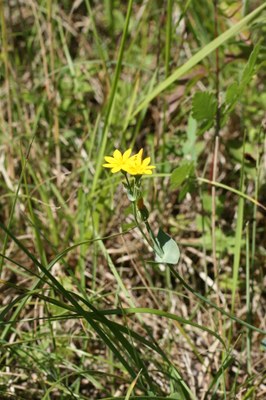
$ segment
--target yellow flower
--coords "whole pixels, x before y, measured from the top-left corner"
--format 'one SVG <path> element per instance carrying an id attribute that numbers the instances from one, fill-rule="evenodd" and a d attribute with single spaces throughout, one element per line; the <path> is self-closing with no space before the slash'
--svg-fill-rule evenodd
<path id="1" fill-rule="evenodd" d="M 131 151 L 131 149 L 126 150 L 123 155 L 119 150 L 116 149 L 113 154 L 113 157 L 105 156 L 105 160 L 107 163 L 102 165 L 106 168 L 112 168 L 111 171 L 113 173 L 119 172 L 121 170 L 127 171 L 129 160 L 134 157 L 130 157 Z"/>
<path id="2" fill-rule="evenodd" d="M 142 161 L 143 149 L 141 149 L 136 155 L 129 158 L 126 167 L 125 171 L 132 175 L 142 175 L 146 174 L 148 175 L 152 174 L 152 169 L 156 168 L 155 166 L 149 165 L 151 159 L 148 157 L 143 160 Z"/>

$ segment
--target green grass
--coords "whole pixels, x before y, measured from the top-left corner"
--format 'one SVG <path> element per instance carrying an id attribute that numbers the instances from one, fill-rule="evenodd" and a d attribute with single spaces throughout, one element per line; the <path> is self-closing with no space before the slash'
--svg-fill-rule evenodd
<path id="1" fill-rule="evenodd" d="M 1 39 L 0 89 L 0 271 L 0 342 L 0 399 L 36 400 L 101 399 L 262 399 L 265 379 L 265 320 L 263 303 L 265 266 L 265 153 L 263 120 L 266 103 L 264 78 L 265 56 L 265 3 L 252 8 L 251 2 L 218 2 L 216 12 L 212 1 L 204 0 L 204 6 L 195 0 L 182 3 L 175 0 L 155 1 L 69 1 L 34 0 L 27 2 L 0 2 Z M 123 174 L 113 174 L 102 166 L 105 155 L 111 155 L 116 147 L 123 152 L 130 147 L 136 154 L 142 147 L 156 169 L 152 176 L 142 177 L 142 188 L 145 204 L 150 212 L 148 224 L 143 223 L 135 205 L 134 213 L 123 186 Z M 155 254 L 141 235 L 157 234 L 160 227 L 180 246 L 181 256 L 178 265 L 154 264 Z M 218 125 L 219 145 L 216 158 L 214 146 Z"/>

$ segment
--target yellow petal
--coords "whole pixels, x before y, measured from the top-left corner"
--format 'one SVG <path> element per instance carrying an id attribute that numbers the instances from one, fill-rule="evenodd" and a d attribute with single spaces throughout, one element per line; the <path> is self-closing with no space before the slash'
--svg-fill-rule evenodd
<path id="1" fill-rule="evenodd" d="M 129 159 L 130 155 L 132 150 L 130 149 L 129 149 L 125 151 L 123 155 L 123 160 L 125 161 Z"/>
<path id="2" fill-rule="evenodd" d="M 116 149 L 113 154 L 113 156 L 116 160 L 120 160 L 122 157 L 122 153 L 118 150 Z"/>
<path id="3" fill-rule="evenodd" d="M 147 165 L 148 167 L 148 163 L 149 164 L 151 159 L 149 158 L 151 157 L 149 157 L 145 158 L 142 162 L 142 165 L 146 167 Z"/>
<path id="4" fill-rule="evenodd" d="M 142 157 L 143 153 L 143 148 L 137 153 L 136 157 L 138 162 L 141 162 Z"/>
<path id="5" fill-rule="evenodd" d="M 119 172 L 121 169 L 121 167 L 120 166 L 117 166 L 113 167 L 114 168 L 110 171 L 113 173 Z"/>
<path id="6" fill-rule="evenodd" d="M 128 167 L 124 170 L 127 172 L 132 175 L 136 175 L 136 173 L 135 169 L 131 167 Z"/>
<path id="7" fill-rule="evenodd" d="M 116 166 L 113 164 L 103 164 L 103 167 L 108 168 L 113 168 Z"/>
<path id="8" fill-rule="evenodd" d="M 108 156 L 106 156 L 104 157 L 105 161 L 106 161 L 110 163 L 112 163 L 116 162 L 115 158 Z"/>

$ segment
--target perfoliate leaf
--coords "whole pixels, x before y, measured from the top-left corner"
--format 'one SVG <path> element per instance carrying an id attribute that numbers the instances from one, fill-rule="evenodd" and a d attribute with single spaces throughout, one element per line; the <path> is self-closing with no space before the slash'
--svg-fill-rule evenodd
<path id="1" fill-rule="evenodd" d="M 175 189 L 179 187 L 185 180 L 187 178 L 191 175 L 194 170 L 194 163 L 192 162 L 185 162 L 184 164 L 175 169 L 174 170 L 171 175 L 170 180 L 170 187 L 171 189 Z"/>
<path id="2" fill-rule="evenodd" d="M 177 264 L 179 260 L 180 256 L 180 251 L 178 246 L 176 242 L 167 234 L 160 228 L 156 239 L 158 244 L 162 251 L 162 255 L 160 256 L 156 253 L 155 261 L 159 263 L 173 264 Z"/>
<path id="3" fill-rule="evenodd" d="M 213 93 L 207 92 L 197 92 L 194 96 L 192 102 L 192 114 L 193 118 L 200 122 L 205 121 L 211 121 L 213 120 L 216 113 L 217 107 L 217 101 Z"/>
<path id="4" fill-rule="evenodd" d="M 137 198 L 135 194 L 132 192 L 131 188 L 129 188 L 127 184 L 123 182 L 123 185 L 125 189 L 127 196 L 130 202 L 132 202 L 136 201 L 136 197 Z"/>

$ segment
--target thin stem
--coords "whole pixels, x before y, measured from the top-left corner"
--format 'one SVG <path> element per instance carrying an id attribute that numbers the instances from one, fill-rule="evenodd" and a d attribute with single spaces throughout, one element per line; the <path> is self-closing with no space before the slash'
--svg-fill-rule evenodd
<path id="1" fill-rule="evenodd" d="M 50 64 L 50 68 L 51 78 L 50 85 L 52 89 L 51 97 L 53 106 L 53 132 L 55 147 L 55 158 L 57 174 L 57 184 L 60 185 L 61 181 L 61 156 L 59 126 L 58 106 L 56 98 L 57 96 L 57 84 L 54 73 L 55 65 L 55 54 L 54 43 L 53 18 L 53 11 L 52 7 L 53 3 L 52 0 L 48 0 L 47 5 L 47 19 L 48 17 L 47 24 L 48 28 L 47 30 L 49 41 Z"/>
<path id="2" fill-rule="evenodd" d="M 128 179 L 127 173 L 123 171 L 123 173 L 127 182 L 128 187 L 131 192 L 131 187 L 130 183 Z"/>
<path id="3" fill-rule="evenodd" d="M 167 17 L 166 32 L 166 36 L 165 55 L 165 75 L 167 78 L 169 74 L 170 56 L 171 47 L 172 31 L 172 18 L 173 14 L 172 12 L 173 4 L 173 0 L 167 0 Z"/>
<path id="4" fill-rule="evenodd" d="M 13 154 L 13 149 L 12 145 L 13 141 L 13 134 L 12 121 L 13 123 L 12 108 L 11 86 L 10 77 L 10 65 L 8 51 L 9 44 L 8 41 L 8 35 L 5 16 L 4 8 L 4 4 L 3 0 L 0 0 L 0 24 L 2 45 L 2 49 L 1 53 L 4 65 L 4 71 L 5 75 L 4 77 L 5 81 L 7 105 L 7 116 L 8 126 L 9 144 L 7 150 L 7 165 L 8 173 L 12 181 L 15 177 L 14 161 Z"/>
<path id="5" fill-rule="evenodd" d="M 142 223 L 143 221 L 145 225 L 149 235 L 149 239 L 148 237 L 145 233 L 141 226 L 141 225 L 138 219 L 138 215 L 137 204 L 138 200 L 142 200 L 141 181 L 141 176 L 136 175 L 133 185 L 133 194 L 132 191 L 131 186 L 127 176 L 126 172 L 123 172 L 124 175 L 127 183 L 127 186 L 129 190 L 131 195 L 133 196 L 134 200 L 132 201 L 134 218 L 137 226 L 146 242 L 151 246 L 153 250 L 157 255 L 161 257 L 162 255 L 162 251 L 160 247 L 158 246 L 157 241 L 153 232 L 147 219 L 144 219 L 144 218 L 141 213 L 142 219 Z"/>
<path id="6" fill-rule="evenodd" d="M 246 231 L 246 298 L 247 318 L 247 322 L 251 324 L 251 316 L 250 297 L 250 247 L 249 240 L 250 242 L 249 231 L 249 225 L 247 222 Z M 250 375 L 252 371 L 251 362 L 251 333 L 250 329 L 248 329 L 247 334 L 247 339 L 246 343 L 247 349 L 247 370 Z"/>
<path id="7" fill-rule="evenodd" d="M 154 249 L 154 247 L 143 230 L 138 220 L 137 213 L 136 201 L 134 201 L 133 203 L 132 201 L 133 209 L 134 219 L 138 228 L 140 231 L 143 237 L 150 246 Z"/>
<path id="8" fill-rule="evenodd" d="M 216 77 L 215 81 L 216 87 L 216 92 L 217 108 L 216 113 L 215 136 L 215 142 L 213 158 L 212 169 L 212 180 L 216 182 L 217 174 L 218 158 L 219 144 L 220 122 L 219 92 L 219 75 L 220 71 L 219 62 L 219 50 L 220 49 L 216 48 Z M 216 303 L 219 308 L 221 306 L 219 294 L 219 279 L 217 258 L 216 251 L 216 187 L 212 185 L 211 194 L 212 203 L 211 224 L 212 246 L 212 252 L 214 273 L 216 280 L 217 290 Z M 218 36 L 218 0 L 214 0 L 214 35 L 216 39 Z M 223 320 L 219 319 L 219 330 L 221 336 L 222 334 L 222 321 Z"/>
<path id="9" fill-rule="evenodd" d="M 160 257 L 162 257 L 163 253 L 163 252 L 159 246 L 158 247 L 157 241 L 152 230 L 148 221 L 147 220 L 143 222 L 145 223 L 145 224 L 148 232 L 151 238 L 154 245 L 153 250 L 154 248 L 155 253 Z"/>

